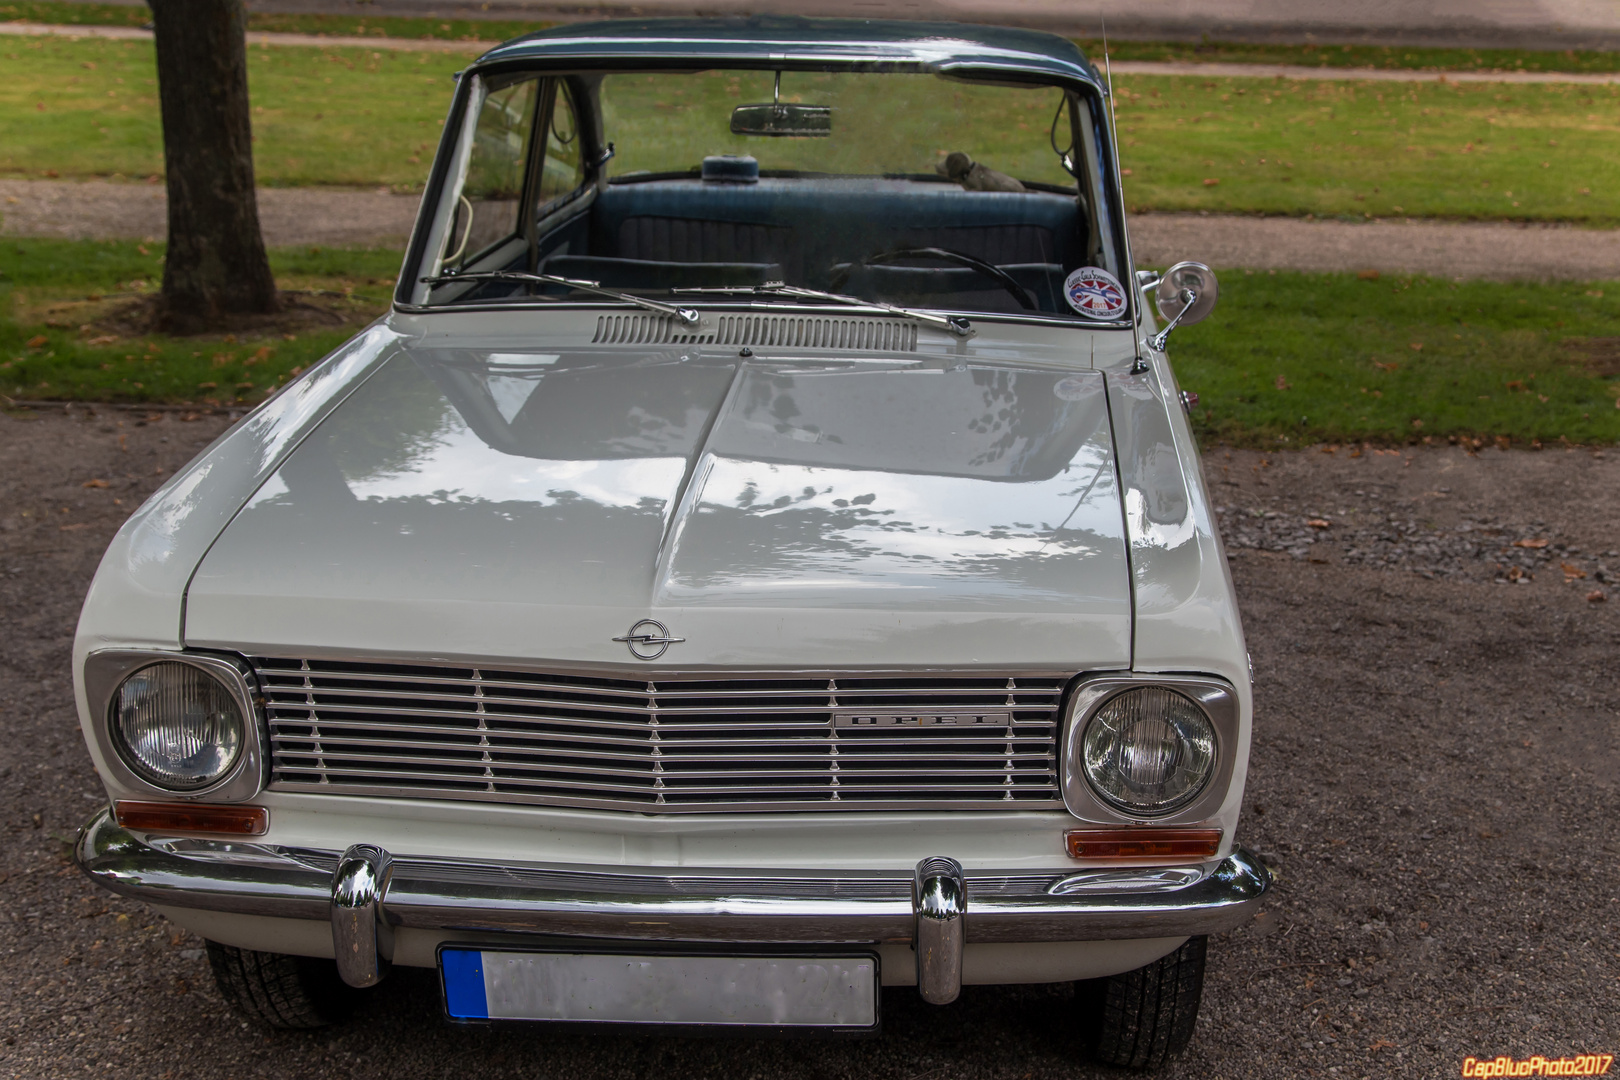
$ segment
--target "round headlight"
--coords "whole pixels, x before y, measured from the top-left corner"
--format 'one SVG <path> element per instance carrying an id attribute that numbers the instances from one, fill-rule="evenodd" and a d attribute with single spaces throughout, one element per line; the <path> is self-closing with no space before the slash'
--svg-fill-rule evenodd
<path id="1" fill-rule="evenodd" d="M 240 756 L 244 740 L 244 719 L 236 699 L 227 687 L 197 666 L 167 660 L 145 667 L 124 679 L 113 699 L 110 718 L 113 737 L 127 765 L 146 782 L 181 793 L 206 787 L 225 777 Z"/>
<path id="2" fill-rule="evenodd" d="M 1095 793 L 1110 805 L 1132 814 L 1157 815 L 1168 813 L 1193 801 L 1214 772 L 1216 749 L 1215 729 L 1202 709 L 1190 699 L 1170 689 L 1146 687 L 1127 691 L 1109 700 L 1093 715 L 1083 735 L 1083 757 L 1085 774 Z"/>

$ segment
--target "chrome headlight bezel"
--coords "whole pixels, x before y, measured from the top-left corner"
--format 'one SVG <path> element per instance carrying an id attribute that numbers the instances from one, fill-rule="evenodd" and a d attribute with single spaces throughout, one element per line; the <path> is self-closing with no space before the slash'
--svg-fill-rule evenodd
<path id="1" fill-rule="evenodd" d="M 236 802 L 251 799 L 262 791 L 267 779 L 263 727 L 251 670 L 245 661 L 233 656 L 152 650 L 101 650 L 86 657 L 83 676 L 91 720 L 90 729 L 109 782 L 135 793 L 178 801 Z M 125 679 L 146 667 L 167 661 L 194 667 L 223 684 L 243 717 L 242 747 L 233 765 L 218 779 L 207 786 L 179 791 L 152 783 L 128 765 L 112 727 L 117 694 Z"/>
<path id="2" fill-rule="evenodd" d="M 1231 685 L 1214 677 L 1186 675 L 1111 675 L 1084 679 L 1071 691 L 1062 744 L 1062 790 L 1066 808 L 1074 817 L 1089 823 L 1151 822 L 1157 824 L 1204 822 L 1215 816 L 1225 802 L 1234 768 L 1240 733 L 1240 705 Z M 1086 776 L 1084 760 L 1084 734 L 1089 723 L 1106 704 L 1124 692 L 1144 688 L 1163 688 L 1187 697 L 1201 709 L 1215 731 L 1215 757 L 1212 771 L 1197 795 L 1186 803 L 1161 814 L 1136 813 L 1113 805 L 1098 794 Z"/>

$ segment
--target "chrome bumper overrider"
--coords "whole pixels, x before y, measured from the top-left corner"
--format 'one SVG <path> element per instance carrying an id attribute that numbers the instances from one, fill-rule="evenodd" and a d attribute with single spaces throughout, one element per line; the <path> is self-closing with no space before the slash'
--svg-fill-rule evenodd
<path id="1" fill-rule="evenodd" d="M 342 853 L 231 841 L 146 837 L 121 829 L 105 810 L 84 826 L 75 859 L 90 877 L 114 892 L 152 904 L 248 915 L 330 921 L 340 972 L 354 985 L 370 985 L 387 973 L 394 928 L 720 943 L 911 943 L 917 946 L 919 990 L 927 1001 L 950 1002 L 960 984 L 962 946 L 967 943 L 1099 940 L 1200 935 L 1234 927 L 1251 916 L 1271 882 L 1267 870 L 1241 849 L 1213 867 L 1078 870 L 1069 873 L 969 874 L 945 857 L 927 858 L 905 876 L 704 872 L 667 868 L 608 872 L 395 855 L 361 843 Z"/>

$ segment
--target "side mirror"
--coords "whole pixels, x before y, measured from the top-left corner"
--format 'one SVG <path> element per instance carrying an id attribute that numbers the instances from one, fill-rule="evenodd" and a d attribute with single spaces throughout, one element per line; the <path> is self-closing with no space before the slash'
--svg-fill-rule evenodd
<path id="1" fill-rule="evenodd" d="M 1156 351 L 1162 351 L 1171 331 L 1181 325 L 1191 325 L 1203 320 L 1214 310 L 1218 297 L 1218 283 L 1212 270 L 1203 263 L 1184 261 L 1169 268 L 1158 282 L 1155 294 L 1155 305 L 1160 315 L 1168 321 L 1163 329 L 1149 340 L 1149 345 Z"/>

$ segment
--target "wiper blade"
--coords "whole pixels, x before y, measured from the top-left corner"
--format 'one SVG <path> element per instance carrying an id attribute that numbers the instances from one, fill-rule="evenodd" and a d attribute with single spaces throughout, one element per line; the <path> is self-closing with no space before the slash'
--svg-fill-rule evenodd
<path id="1" fill-rule="evenodd" d="M 439 277 L 423 277 L 420 282 L 432 286 L 467 281 L 516 281 L 529 283 L 558 285 L 608 297 L 674 318 L 684 326 L 695 327 L 700 323 L 700 315 L 696 310 L 651 300 L 631 294 L 604 288 L 597 282 L 546 274 L 515 271 L 485 271 L 462 273 L 447 272 Z"/>
<path id="2" fill-rule="evenodd" d="M 675 288 L 670 291 L 679 294 L 774 295 L 829 301 L 881 310 L 943 329 L 954 336 L 965 339 L 977 334 L 967 319 L 961 316 L 947 316 L 928 311 L 902 307 L 852 296 L 793 286 L 780 282 L 767 282 L 763 285 L 738 287 L 705 287 Z"/>

